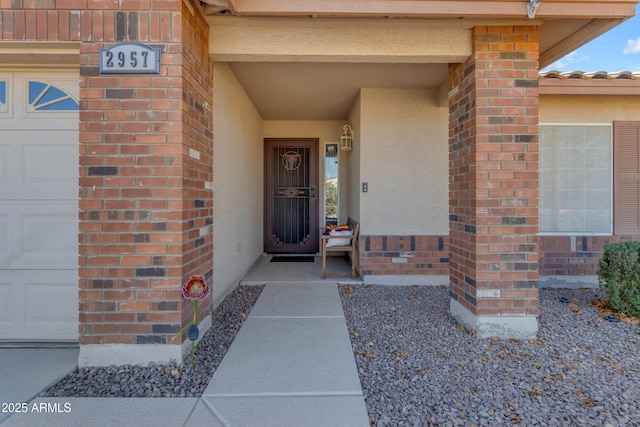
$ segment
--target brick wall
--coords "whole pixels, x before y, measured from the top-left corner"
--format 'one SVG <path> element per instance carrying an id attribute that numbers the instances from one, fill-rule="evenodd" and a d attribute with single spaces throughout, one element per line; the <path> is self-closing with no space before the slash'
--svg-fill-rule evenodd
<path id="1" fill-rule="evenodd" d="M 359 245 L 359 273 L 365 275 L 449 275 L 449 236 L 360 236 Z M 640 236 L 548 236 L 539 236 L 539 275 L 544 276 L 583 276 L 596 275 L 599 261 L 602 256 L 606 245 L 617 242 L 640 240 Z M 397 261 L 405 257 L 406 261 Z"/>
<path id="2" fill-rule="evenodd" d="M 536 316 L 538 312 L 538 249 L 537 244 L 538 218 L 538 89 L 538 28 L 531 26 L 505 26 L 501 27 L 475 27 L 473 31 L 473 54 L 464 64 L 452 64 L 449 69 L 450 105 L 450 297 L 475 316 Z"/>
<path id="3" fill-rule="evenodd" d="M 178 43 L 171 43 L 170 28 L 160 35 L 160 19 L 172 26 L 180 11 L 105 10 L 83 15 L 80 54 L 80 143 L 80 323 L 80 344 L 135 344 L 162 343 L 180 321 L 181 302 L 177 282 L 182 276 L 182 263 L 179 258 L 182 238 L 182 179 L 183 175 L 181 137 L 181 79 L 170 80 L 169 75 L 180 75 L 179 65 L 168 65 L 177 61 L 171 57 L 178 52 Z M 102 76 L 98 75 L 99 49 L 121 41 L 138 41 L 160 47 L 163 55 L 160 76 Z M 157 22 L 148 25 L 152 20 L 155 13 Z"/>
<path id="4" fill-rule="evenodd" d="M 212 63 L 208 54 L 208 27 L 196 4 L 188 7 L 181 1 L 154 2 L 98 0 L 0 0 L 0 37 L 5 41 L 32 41 L 37 42 L 80 41 L 80 93 L 80 220 L 79 253 L 80 345 L 168 343 L 176 330 L 191 319 L 192 304 L 182 299 L 181 288 L 191 274 L 202 274 L 211 280 L 213 247 L 212 222 Z M 162 49 L 160 76 L 99 76 L 99 49 L 123 41 L 141 42 Z M 201 306 L 203 313 L 212 303 L 210 296 Z"/>
<path id="5" fill-rule="evenodd" d="M 185 158 L 185 172 L 183 176 L 183 194 L 185 202 L 183 214 L 187 216 L 183 247 L 183 284 L 191 274 L 200 274 L 205 276 L 213 291 L 206 303 L 200 306 L 199 312 L 204 313 L 212 311 L 211 303 L 215 295 L 216 287 L 212 282 L 213 252 L 213 196 L 212 192 L 213 170 L 213 117 L 212 113 L 213 97 L 213 64 L 208 51 L 209 27 L 197 8 L 190 9 L 183 5 L 182 18 L 182 80 L 183 124 L 182 143 L 188 154 Z M 187 304 L 182 311 L 182 325 L 190 323 L 193 317 L 192 304 Z"/>
<path id="6" fill-rule="evenodd" d="M 82 10 L 86 9 L 88 3 L 95 4 L 97 8 L 101 2 L 90 2 L 82 0 L 0 0 L 0 40 L 11 41 L 81 41 L 81 24 L 84 18 L 85 22 L 91 16 L 91 12 Z"/>
<path id="7" fill-rule="evenodd" d="M 365 275 L 449 275 L 449 236 L 360 236 L 359 245 L 359 273 Z M 640 240 L 640 236 L 539 236 L 539 275 L 544 276 L 583 276 L 596 275 L 599 261 L 603 254 L 605 246 L 615 242 Z M 406 257 L 406 262 L 397 261 Z"/>
<path id="8" fill-rule="evenodd" d="M 358 244 L 359 258 L 359 274 L 364 275 L 408 275 L 412 274 L 429 275 L 449 275 L 448 236 L 360 236 Z"/>
<path id="9" fill-rule="evenodd" d="M 539 236 L 540 260 L 540 274 L 551 276 L 575 276 L 596 275 L 599 261 L 603 254 L 605 245 L 623 241 L 631 241 L 640 240 L 640 236 Z"/>
<path id="10" fill-rule="evenodd" d="M 210 183 L 212 179 L 211 106 L 212 86 L 210 61 L 207 53 L 207 27 L 198 15 L 192 15 L 182 2 L 157 3 L 154 10 L 120 10 L 113 12 L 93 12 L 90 33 L 84 33 L 81 48 L 81 158 L 80 184 L 81 188 L 81 250 L 80 286 L 81 344 L 167 344 L 174 332 L 191 319 L 192 306 L 182 299 L 180 289 L 191 274 L 203 274 L 210 280 L 212 269 L 212 197 Z M 98 76 L 98 49 L 120 41 L 136 41 L 162 48 L 161 76 Z M 210 297 L 201 307 L 203 313 L 211 303 Z"/>

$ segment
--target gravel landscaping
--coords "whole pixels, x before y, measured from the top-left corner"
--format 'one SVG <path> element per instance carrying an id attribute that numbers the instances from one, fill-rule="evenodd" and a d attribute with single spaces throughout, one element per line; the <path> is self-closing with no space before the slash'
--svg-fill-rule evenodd
<path id="1" fill-rule="evenodd" d="M 538 338 L 528 341 L 489 339 L 476 339 L 472 333 L 461 328 L 449 315 L 449 292 L 443 287 L 344 286 L 340 292 L 372 427 L 396 426 L 640 426 L 640 327 L 624 323 L 612 323 L 602 318 L 590 302 L 604 297 L 602 291 L 595 289 L 572 290 L 542 289 Z"/>
<path id="2" fill-rule="evenodd" d="M 491 339 L 478 339 L 449 316 L 449 293 L 445 287 L 367 286 L 341 286 L 340 293 L 372 427 L 394 426 L 588 426 L 607 427 L 640 426 L 640 326 L 609 322 L 590 302 L 603 299 L 603 292 L 597 289 L 543 289 L 540 294 L 541 309 L 538 338 L 527 341 Z M 213 312 L 213 325 L 198 345 L 194 369 L 188 360 L 182 364 L 93 368 L 82 368 L 69 375 L 40 396 L 53 397 L 200 397 L 262 290 L 263 286 L 239 286 Z"/>
<path id="3" fill-rule="evenodd" d="M 200 397 L 207 386 L 209 381 L 231 344 L 262 290 L 264 286 L 240 286 L 230 293 L 213 312 L 212 326 L 200 341 L 196 349 L 194 366 L 192 369 L 189 356 L 183 364 L 153 365 L 142 367 L 133 365 L 92 368 L 81 368 L 70 374 L 39 396 L 46 397 Z"/>

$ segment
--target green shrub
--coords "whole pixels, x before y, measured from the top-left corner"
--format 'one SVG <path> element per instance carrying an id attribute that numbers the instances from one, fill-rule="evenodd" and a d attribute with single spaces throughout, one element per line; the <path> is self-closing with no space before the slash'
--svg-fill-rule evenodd
<path id="1" fill-rule="evenodd" d="M 612 308 L 618 312 L 640 317 L 640 242 L 637 241 L 616 243 L 606 246 L 603 256 L 599 262 L 598 274 L 600 288 L 605 289 L 609 299 Z"/>

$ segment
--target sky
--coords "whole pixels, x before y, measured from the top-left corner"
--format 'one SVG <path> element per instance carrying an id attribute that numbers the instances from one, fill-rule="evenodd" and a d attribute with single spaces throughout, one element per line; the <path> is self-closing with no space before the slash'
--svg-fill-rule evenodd
<path id="1" fill-rule="evenodd" d="M 543 71 L 581 71 L 586 72 L 605 71 L 610 72 L 625 71 L 640 72 L 640 4 L 636 10 L 636 16 L 628 20 L 599 37 L 588 43 L 545 68 Z"/>

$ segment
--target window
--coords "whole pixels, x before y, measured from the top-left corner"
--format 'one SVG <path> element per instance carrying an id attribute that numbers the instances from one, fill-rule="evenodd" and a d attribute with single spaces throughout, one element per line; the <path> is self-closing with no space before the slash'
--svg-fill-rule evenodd
<path id="1" fill-rule="evenodd" d="M 325 181 L 324 185 L 325 189 L 325 226 L 332 225 L 338 225 L 338 143 L 330 143 L 325 145 Z"/>
<path id="2" fill-rule="evenodd" d="M 6 85 L 7 85 L 6 81 L 0 81 L 0 105 L 5 104 L 6 104 Z"/>
<path id="3" fill-rule="evenodd" d="M 60 89 L 56 87 L 46 83 L 35 81 L 29 81 L 29 103 L 35 111 L 74 111 L 79 110 L 78 103 L 69 95 Z"/>
<path id="4" fill-rule="evenodd" d="M 591 234 L 612 234 L 612 131 L 610 125 L 554 125 L 540 125 L 540 233 Z"/>
<path id="5" fill-rule="evenodd" d="M 7 81 L 5 80 L 0 80 L 0 113 L 3 113 L 8 111 L 7 104 Z"/>

